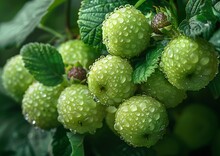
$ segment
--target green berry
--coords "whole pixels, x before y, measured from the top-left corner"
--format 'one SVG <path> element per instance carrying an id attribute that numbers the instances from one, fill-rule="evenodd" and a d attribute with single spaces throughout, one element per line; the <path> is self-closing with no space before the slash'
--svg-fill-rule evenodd
<path id="1" fill-rule="evenodd" d="M 24 66 L 24 64 L 21 56 L 20 55 L 16 55 L 7 61 L 7 62 L 3 69 L 2 77 L 3 85 L 5 89 L 12 98 L 18 102 L 21 102 L 24 94 L 27 89 L 32 83 L 34 80 L 34 78 L 32 76 Z"/>
<path id="2" fill-rule="evenodd" d="M 89 89 L 96 97 L 101 104 L 107 105 L 118 106 L 123 100 L 128 98 L 134 94 L 136 86 L 135 85 L 132 81 L 132 74 L 133 70 L 131 66 L 128 61 L 117 56 L 114 56 L 108 55 L 105 57 L 100 59 L 94 63 L 89 73 L 88 79 L 88 83 Z"/>
<path id="3" fill-rule="evenodd" d="M 147 80 L 147 82 L 141 85 L 141 90 L 146 94 L 151 96 L 155 98 L 161 102 L 168 108 L 175 107 L 183 101 L 186 97 L 186 92 L 183 90 L 178 89 L 171 84 L 169 82 L 165 77 L 163 73 L 159 70 L 156 70 Z"/>
<path id="4" fill-rule="evenodd" d="M 88 69 L 91 64 L 100 56 L 100 52 L 94 48 L 93 48 L 90 46 L 85 44 L 83 41 L 79 40 L 70 40 L 60 45 L 60 46 L 58 49 L 59 52 L 61 53 L 64 63 L 69 65 L 73 65 L 78 63 L 82 65 L 84 68 Z"/>
<path id="5" fill-rule="evenodd" d="M 84 133 L 93 133 L 95 132 L 97 128 L 101 128 L 102 126 L 102 122 L 104 118 L 105 114 L 105 108 L 104 106 L 97 103 L 93 100 L 93 98 L 86 85 L 78 84 L 74 84 L 69 87 L 66 88 L 61 94 L 58 101 L 58 111 L 59 115 L 58 120 L 63 124 L 65 128 L 70 129 L 72 132 L 77 133 L 83 134 Z"/>
<path id="6" fill-rule="evenodd" d="M 45 130 L 51 129 L 56 127 L 60 124 L 59 123 L 57 119 L 58 115 L 57 110 L 57 105 L 59 96 L 61 92 L 64 88 L 63 84 L 62 86 L 61 84 L 53 87 L 48 86 L 44 86 L 44 85 L 38 82 L 35 82 L 29 87 L 24 96 L 22 103 L 22 108 L 23 114 L 28 122 L 42 129 L 47 129 Z"/>
<path id="7" fill-rule="evenodd" d="M 171 41 L 166 47 L 162 55 L 161 61 L 161 65 L 170 83 L 180 89 L 189 90 L 199 90 L 205 87 L 215 76 L 218 70 L 218 60 L 217 55 L 213 46 L 206 41 L 201 39 L 195 39 L 195 40 L 185 36 L 179 36 Z"/>
<path id="8" fill-rule="evenodd" d="M 197 149 L 204 146 L 209 144 L 215 134 L 217 130 L 218 124 L 218 119 L 215 113 L 215 112 L 208 107 L 204 105 L 194 104 L 190 104 L 192 105 L 187 106 L 182 112 L 179 117 L 174 128 L 174 132 L 186 145 L 192 149 Z"/>
<path id="9" fill-rule="evenodd" d="M 150 26 L 148 23 L 148 21 L 142 13 L 134 7 L 130 5 L 129 5 L 124 6 L 117 9 L 109 15 L 107 17 L 103 23 L 103 28 L 102 26 L 103 34 L 103 42 L 107 47 L 109 53 L 113 55 L 129 58 L 136 56 L 138 56 L 149 44 L 150 37 L 151 33 Z"/>
<path id="10" fill-rule="evenodd" d="M 134 146 L 144 146 L 149 147 L 155 144 L 163 135 L 165 133 L 166 127 L 168 124 L 168 119 L 167 115 L 166 110 L 163 104 L 162 104 L 153 98 L 148 96 L 134 96 L 122 103 L 119 107 L 116 113 L 115 119 L 115 123 L 114 127 L 116 130 L 126 142 Z"/>

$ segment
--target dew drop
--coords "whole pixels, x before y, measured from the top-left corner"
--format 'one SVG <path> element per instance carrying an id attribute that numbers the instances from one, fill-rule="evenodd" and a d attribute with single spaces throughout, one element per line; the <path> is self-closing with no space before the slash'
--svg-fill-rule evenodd
<path id="1" fill-rule="evenodd" d="M 155 109 L 154 107 L 151 107 L 150 110 L 152 113 L 156 110 Z"/>
<path id="2" fill-rule="evenodd" d="M 138 32 L 138 37 L 139 39 L 143 39 L 144 35 L 141 31 L 139 34 Z"/>
<path id="3" fill-rule="evenodd" d="M 135 112 L 136 110 L 137 112 L 137 106 L 135 105 L 131 105 L 130 107 L 131 111 Z"/>
<path id="4" fill-rule="evenodd" d="M 205 57 L 200 60 L 200 64 L 205 65 L 209 63 L 209 58 L 207 57 Z"/>

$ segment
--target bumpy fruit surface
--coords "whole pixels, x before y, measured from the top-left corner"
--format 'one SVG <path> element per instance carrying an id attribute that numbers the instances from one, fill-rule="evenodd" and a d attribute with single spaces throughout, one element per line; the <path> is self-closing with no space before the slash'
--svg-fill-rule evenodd
<path id="1" fill-rule="evenodd" d="M 89 73 L 88 79 L 88 83 L 89 89 L 97 98 L 99 102 L 105 105 L 113 105 L 118 106 L 123 100 L 128 98 L 134 94 L 136 88 L 132 81 L 132 74 L 133 70 L 131 66 L 128 61 L 117 56 L 115 56 L 107 55 L 106 57 L 102 58 L 94 63 Z"/>
<path id="2" fill-rule="evenodd" d="M 189 147 L 193 149 L 196 149 L 206 145 L 209 144 L 216 132 L 218 127 L 218 119 L 215 113 L 210 108 L 203 105 L 195 104 L 191 104 L 185 108 L 177 121 L 177 122 L 174 128 L 174 133 Z"/>
<path id="3" fill-rule="evenodd" d="M 95 102 L 86 85 L 78 84 L 74 84 L 69 87 L 66 88 L 61 94 L 58 101 L 58 111 L 59 115 L 58 120 L 63 124 L 65 128 L 70 129 L 72 132 L 77 133 L 83 134 L 84 133 L 93 133 L 95 132 L 97 128 L 101 128 L 102 126 L 102 122 L 104 118 L 105 114 L 105 107 Z"/>
<path id="4" fill-rule="evenodd" d="M 100 56 L 100 52 L 88 45 L 87 45 L 80 40 L 70 40 L 60 45 L 60 46 L 58 49 L 58 50 L 61 54 L 64 62 L 66 64 L 73 65 L 77 63 L 80 63 L 83 67 L 88 69 L 91 64 Z"/>
<path id="5" fill-rule="evenodd" d="M 62 86 L 61 84 L 53 87 L 45 86 L 42 84 L 38 82 L 34 82 L 28 89 L 26 92 L 22 101 L 22 110 L 25 117 L 28 122 L 42 129 L 49 129 L 57 127 L 59 123 L 57 119 L 58 115 L 57 110 L 57 105 L 59 96 L 61 92 L 64 88 L 63 84 Z"/>
<path id="6" fill-rule="evenodd" d="M 153 98 L 148 96 L 133 96 L 120 105 L 116 113 L 115 119 L 115 123 L 114 127 L 116 130 L 121 136 L 125 141 L 134 146 L 144 146 L 149 147 L 155 144 L 163 135 L 165 131 L 165 129 L 168 124 L 168 120 L 166 110 L 163 104 L 162 104 Z"/>
<path id="7" fill-rule="evenodd" d="M 160 70 L 156 70 L 147 80 L 147 82 L 141 85 L 141 88 L 144 93 L 151 96 L 155 98 L 161 102 L 168 108 L 174 107 L 176 106 L 183 101 L 186 97 L 186 92 L 183 90 L 178 89 L 168 82 L 164 75 Z"/>
<path id="8" fill-rule="evenodd" d="M 129 5 L 124 6 L 124 7 L 117 9 L 107 17 L 103 23 L 103 28 L 102 26 L 103 34 L 103 42 L 107 47 L 110 54 L 123 57 L 130 58 L 138 55 L 148 46 L 151 32 L 150 27 L 147 20 L 143 14 L 138 10 L 134 7 Z"/>
<path id="9" fill-rule="evenodd" d="M 27 89 L 32 83 L 34 80 L 34 78 L 32 76 L 24 66 L 24 64 L 20 55 L 16 55 L 9 60 L 7 62 L 3 69 L 2 79 L 4 88 L 5 88 L 8 93 L 12 98 L 18 102 L 21 102 L 24 94 Z"/>
<path id="10" fill-rule="evenodd" d="M 207 85 L 215 76 L 218 70 L 218 60 L 217 55 L 214 48 L 207 41 L 200 39 L 195 39 L 195 40 L 185 36 L 179 36 L 171 41 L 166 47 L 162 55 L 161 62 L 162 68 L 168 79 L 170 83 L 180 89 L 189 90 L 199 90 Z"/>

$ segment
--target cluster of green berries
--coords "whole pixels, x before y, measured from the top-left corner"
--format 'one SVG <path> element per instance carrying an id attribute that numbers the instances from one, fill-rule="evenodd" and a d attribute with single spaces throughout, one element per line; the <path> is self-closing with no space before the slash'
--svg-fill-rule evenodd
<path id="1" fill-rule="evenodd" d="M 9 61 L 4 68 L 3 77 L 3 83 L 5 88 L 14 99 L 18 101 L 22 101 L 22 109 L 27 121 L 42 129 L 49 129 L 54 128 L 61 124 L 66 128 L 75 133 L 95 133 L 96 129 L 102 127 L 104 118 L 111 129 L 126 142 L 131 145 L 136 147 L 150 147 L 156 144 L 163 136 L 166 132 L 168 121 L 167 109 L 175 107 L 183 101 L 187 96 L 186 91 L 191 90 L 199 90 L 205 87 L 215 76 L 218 70 L 218 57 L 213 47 L 207 41 L 200 39 L 192 39 L 183 35 L 180 35 L 171 40 L 165 48 L 160 60 L 159 66 L 147 80 L 147 81 L 139 85 L 135 84 L 132 79 L 133 71 L 134 70 L 131 64 L 131 59 L 147 51 L 150 41 L 152 30 L 148 20 L 141 12 L 131 5 L 126 5 L 116 9 L 111 13 L 107 15 L 102 27 L 103 33 L 103 42 L 106 46 L 109 53 L 108 55 L 99 57 L 101 52 L 87 45 L 80 40 L 74 40 L 68 41 L 60 45 L 58 49 L 67 68 L 66 67 L 67 80 L 76 79 L 79 81 L 64 82 L 54 87 L 45 86 L 35 80 L 24 67 L 21 56 L 17 56 Z M 190 147 L 195 148 L 206 144 L 213 137 L 206 133 L 215 129 L 216 119 L 212 112 L 199 106 L 195 105 L 185 110 L 175 126 L 175 134 L 188 144 Z M 153 20 L 159 22 L 157 30 L 157 24 L 153 23 L 153 31 L 158 32 L 163 25 L 167 26 L 171 23 L 160 21 L 165 15 L 161 15 Z M 204 129 L 203 133 L 197 135 L 190 127 L 182 127 L 186 125 L 194 127 L 198 126 Z M 194 121 L 189 122 L 187 121 L 196 116 Z M 200 110 L 194 114 L 192 110 Z M 200 140 L 200 136 L 207 139 Z M 80 67 L 75 65 L 80 63 Z M 201 123 L 197 120 L 202 119 Z"/>

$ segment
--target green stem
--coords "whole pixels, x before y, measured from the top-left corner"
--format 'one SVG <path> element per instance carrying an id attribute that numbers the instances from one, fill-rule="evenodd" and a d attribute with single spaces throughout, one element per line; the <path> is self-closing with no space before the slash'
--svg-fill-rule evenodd
<path id="1" fill-rule="evenodd" d="M 135 8 L 137 8 L 143 4 L 146 0 L 140 0 L 135 4 Z"/>
<path id="2" fill-rule="evenodd" d="M 45 31 L 50 33 L 59 38 L 64 38 L 64 36 L 56 31 L 48 27 L 41 24 L 37 27 Z"/>

